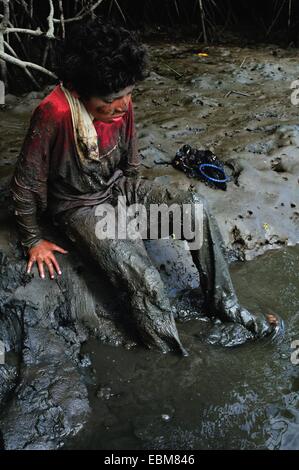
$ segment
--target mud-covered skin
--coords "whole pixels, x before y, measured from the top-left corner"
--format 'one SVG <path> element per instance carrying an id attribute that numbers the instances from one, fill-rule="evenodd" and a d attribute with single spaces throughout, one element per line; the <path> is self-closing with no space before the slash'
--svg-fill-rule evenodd
<path id="1" fill-rule="evenodd" d="M 117 290 L 126 292 L 129 311 L 133 318 L 138 332 L 144 343 L 149 347 L 155 346 L 162 351 L 179 350 L 183 355 L 187 354 L 180 342 L 171 307 L 160 273 L 152 264 L 142 240 L 118 239 L 99 239 L 96 234 L 96 224 L 99 219 L 95 214 L 96 206 L 75 209 L 63 214 L 55 221 L 84 255 L 88 254 L 95 262 L 98 267 L 108 278 Z M 210 213 L 206 202 L 203 197 L 191 191 L 178 190 L 173 192 L 155 183 L 137 178 L 123 177 L 115 186 L 111 204 L 115 204 L 117 196 L 125 197 L 127 205 L 137 203 L 144 204 L 148 213 L 151 204 L 177 204 L 182 208 L 183 204 L 201 204 L 203 208 L 203 242 L 200 248 L 191 250 L 194 263 L 199 273 L 204 305 L 204 313 L 211 317 L 220 317 L 223 321 L 239 323 L 252 333 L 251 337 L 262 337 L 272 332 L 272 327 L 263 318 L 259 318 L 240 306 L 232 283 L 225 254 L 225 247 L 216 222 Z"/>

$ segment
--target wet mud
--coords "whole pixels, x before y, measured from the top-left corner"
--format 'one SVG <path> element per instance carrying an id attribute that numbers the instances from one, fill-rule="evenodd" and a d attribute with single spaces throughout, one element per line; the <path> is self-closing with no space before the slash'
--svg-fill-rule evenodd
<path id="1" fill-rule="evenodd" d="M 5 449 L 51 449 L 63 447 L 92 448 L 200 448 L 298 448 L 298 367 L 290 363 L 290 345 L 298 330 L 298 248 L 287 248 L 299 241 L 299 143 L 298 108 L 290 103 L 290 83 L 298 78 L 297 50 L 284 50 L 270 46 L 250 48 L 210 47 L 203 49 L 209 56 L 200 58 L 196 53 L 204 51 L 193 44 L 157 44 L 149 46 L 152 59 L 152 72 L 147 80 L 136 87 L 134 101 L 144 176 L 171 187 L 187 190 L 190 186 L 205 196 L 218 222 L 231 260 L 248 260 L 275 248 L 281 248 L 279 252 L 270 252 L 252 262 L 232 266 L 235 284 L 245 306 L 254 311 L 275 312 L 285 321 L 285 335 L 272 341 L 247 342 L 249 333 L 232 325 L 230 331 L 200 315 L 200 289 L 197 272 L 190 256 L 179 241 L 145 242 L 154 265 L 158 267 L 172 303 L 176 308 L 176 318 L 181 339 L 191 353 L 188 359 L 173 354 L 165 355 L 143 349 L 124 318 L 122 293 L 116 296 L 108 281 L 94 271 L 64 238 L 45 223 L 50 238 L 72 251 L 68 257 L 58 256 L 64 274 L 60 281 L 39 280 L 36 269 L 31 277 L 25 274 L 25 261 L 19 248 L 8 202 L 7 188 L 28 123 L 30 111 L 49 90 L 20 97 L 8 96 L 5 109 L 0 110 L 0 338 L 5 343 L 6 361 L 0 368 L 0 441 Z M 224 163 L 226 172 L 232 177 L 225 191 L 217 191 L 175 170 L 170 163 L 177 150 L 187 143 L 197 148 L 212 150 Z M 234 349 L 238 342 L 247 344 Z"/>
<path id="2" fill-rule="evenodd" d="M 120 348 L 114 348 L 92 341 L 84 345 L 84 352 L 89 354 L 93 367 L 89 389 L 89 396 L 93 413 L 83 431 L 75 438 L 67 441 L 66 448 L 99 449 L 152 449 L 156 450 L 217 449 L 299 449 L 299 364 L 292 364 L 290 355 L 295 353 L 291 342 L 298 340 L 299 316 L 299 279 L 298 275 L 299 249 L 295 247 L 272 251 L 247 263 L 236 263 L 232 268 L 232 276 L 241 300 L 251 311 L 260 306 L 280 314 L 285 323 L 285 334 L 272 340 L 267 339 L 232 348 L 209 344 L 206 340 L 212 326 L 203 318 L 179 324 L 179 331 L 183 342 L 189 346 L 190 356 L 181 360 L 175 354 L 163 357 L 156 352 L 146 352 L 136 349 L 125 351 Z"/>

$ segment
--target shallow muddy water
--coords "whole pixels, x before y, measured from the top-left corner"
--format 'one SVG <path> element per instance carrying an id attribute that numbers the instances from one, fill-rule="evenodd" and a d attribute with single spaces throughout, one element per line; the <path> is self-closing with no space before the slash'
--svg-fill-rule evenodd
<path id="1" fill-rule="evenodd" d="M 84 347 L 84 352 L 89 354 L 94 372 L 89 391 L 93 411 L 87 427 L 71 442 L 67 443 L 67 448 L 118 449 L 267 449 L 299 449 L 299 365 L 291 364 L 292 342 L 299 339 L 299 247 L 268 253 L 248 263 L 238 263 L 232 266 L 233 278 L 242 303 L 252 309 L 277 312 L 285 321 L 285 335 L 272 342 L 266 340 L 235 348 L 223 348 L 205 344 L 204 340 L 207 324 L 201 321 L 192 321 L 179 325 L 180 336 L 191 354 L 188 358 L 181 358 L 175 355 L 165 355 L 140 349 L 126 350 L 91 342 Z"/>

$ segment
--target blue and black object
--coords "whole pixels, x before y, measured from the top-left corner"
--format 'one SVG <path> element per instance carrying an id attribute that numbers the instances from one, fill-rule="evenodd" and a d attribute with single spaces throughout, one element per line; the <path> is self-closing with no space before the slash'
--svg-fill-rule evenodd
<path id="1" fill-rule="evenodd" d="M 189 178 L 195 178 L 200 180 L 212 188 L 226 190 L 227 188 L 227 182 L 231 179 L 225 174 L 224 166 L 217 156 L 213 154 L 210 150 L 200 150 L 193 148 L 189 145 L 183 145 L 177 152 L 171 164 L 177 169 L 182 170 Z"/>

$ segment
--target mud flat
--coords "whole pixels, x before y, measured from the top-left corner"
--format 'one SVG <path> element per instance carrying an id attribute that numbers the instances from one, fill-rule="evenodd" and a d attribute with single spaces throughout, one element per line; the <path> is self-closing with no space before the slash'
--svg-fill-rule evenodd
<path id="1" fill-rule="evenodd" d="M 254 345 L 241 347 L 232 358 L 231 351 L 206 343 L 209 327 L 207 320 L 194 316 L 194 305 L 182 305 L 179 316 L 182 321 L 194 318 L 180 327 L 183 341 L 191 347 L 191 358 L 183 361 L 173 354 L 167 357 L 135 347 L 136 339 L 124 321 L 122 295 L 116 296 L 101 275 L 88 268 L 73 246 L 67 246 L 62 235 L 45 226 L 51 238 L 71 250 L 68 257 L 59 256 L 63 271 L 62 279 L 40 281 L 36 269 L 31 277 L 24 274 L 25 262 L 19 249 L 7 202 L 7 187 L 28 122 L 30 112 L 48 91 L 31 93 L 21 97 L 8 96 L 6 109 L 1 111 L 0 130 L 0 337 L 7 351 L 5 365 L 0 367 L 0 444 L 7 449 L 50 449 L 62 447 L 77 435 L 90 436 L 95 429 L 102 442 L 93 441 L 94 448 L 112 444 L 117 448 L 151 446 L 155 448 L 222 448 L 226 446 L 246 448 L 298 448 L 297 414 L 298 386 L 295 369 L 288 365 L 289 343 L 294 337 L 298 322 L 296 248 L 287 248 L 299 242 L 299 138 L 298 109 L 290 100 L 292 81 L 298 78 L 297 50 L 282 50 L 274 46 L 250 48 L 207 47 L 208 57 L 200 57 L 195 53 L 203 51 L 193 44 L 149 45 L 152 58 L 152 73 L 146 81 L 136 87 L 134 99 L 142 160 L 142 176 L 188 190 L 191 183 L 205 197 L 217 217 L 231 260 L 250 260 L 270 249 L 281 248 L 284 274 L 291 270 L 292 280 L 279 278 L 277 257 L 257 258 L 253 273 L 245 262 L 234 277 L 244 302 L 252 309 L 278 307 L 289 326 L 288 342 L 279 347 Z M 214 151 L 224 162 L 231 179 L 227 191 L 214 190 L 195 180 L 189 179 L 169 165 L 177 149 L 185 143 Z M 198 288 L 198 279 L 190 259 L 180 242 L 161 242 L 147 245 L 152 260 L 160 270 L 172 299 L 185 290 Z M 171 387 L 178 386 L 179 392 L 167 405 L 170 389 L 163 385 L 161 406 L 158 407 L 160 388 L 166 370 L 170 371 L 167 381 Z M 248 381 L 243 373 L 248 365 L 248 350 L 253 357 Z M 273 354 L 277 360 L 275 366 L 265 365 L 265 356 Z M 253 281 L 263 269 L 267 285 Z M 234 429 L 243 429 L 243 434 L 233 431 L 230 425 L 224 426 L 225 416 L 229 416 Z M 272 390 L 267 384 L 272 376 L 279 377 Z M 293 418 L 284 417 L 284 399 Z M 265 399 L 255 390 L 256 382 L 261 384 Z M 267 288 L 272 283 L 271 268 L 277 284 L 272 291 Z M 74 441 L 78 448 L 87 446 L 85 439 Z M 96 410 L 99 426 L 91 417 L 91 409 Z M 108 376 L 112 359 L 116 375 Z M 261 403 L 261 412 L 255 415 L 256 403 Z M 232 371 L 226 378 L 220 371 L 224 369 Z M 285 373 L 291 382 L 283 388 Z M 131 435 L 126 426 L 127 421 L 135 431 Z M 259 420 L 270 426 L 257 428 Z M 221 389 L 225 391 L 222 398 L 216 392 Z M 135 380 L 136 388 L 127 385 Z M 255 438 L 249 437 L 255 428 Z M 146 413 L 140 416 L 145 405 Z M 287 424 L 280 428 L 283 419 Z"/>

